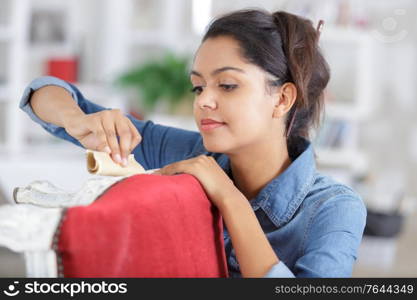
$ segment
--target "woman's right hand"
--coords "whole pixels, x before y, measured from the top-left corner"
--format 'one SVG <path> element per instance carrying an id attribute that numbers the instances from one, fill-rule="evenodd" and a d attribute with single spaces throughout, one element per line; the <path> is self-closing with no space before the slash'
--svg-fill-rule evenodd
<path id="1" fill-rule="evenodd" d="M 64 121 L 64 127 L 68 134 L 75 138 L 87 149 L 106 152 L 111 154 L 112 159 L 117 163 L 123 166 L 127 166 L 127 158 L 131 151 L 141 142 L 142 138 L 136 127 L 133 124 L 118 108 L 111 110 L 104 110 L 96 113 L 88 114 L 76 114 L 71 116 L 67 116 Z"/>

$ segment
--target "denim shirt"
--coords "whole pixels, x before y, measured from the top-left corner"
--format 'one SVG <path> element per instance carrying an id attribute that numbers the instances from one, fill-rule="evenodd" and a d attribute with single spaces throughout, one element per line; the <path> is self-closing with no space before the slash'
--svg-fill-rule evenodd
<path id="1" fill-rule="evenodd" d="M 287 169 L 268 183 L 250 203 L 264 232 L 280 261 L 266 273 L 264 277 L 350 277 L 364 230 L 366 219 L 366 208 L 360 196 L 352 189 L 317 171 L 312 143 L 300 137 L 295 153 L 290 153 L 291 163 Z M 202 137 L 199 132 L 192 131 L 156 124 L 151 121 L 142 121 L 127 115 L 141 134 L 143 140 L 132 152 L 136 160 L 146 169 L 160 168 L 168 164 L 197 156 L 201 154 L 212 156 L 231 179 L 232 177 L 229 157 L 225 154 L 209 152 L 204 148 Z M 80 143 L 66 132 L 64 128 L 43 121 L 34 114 L 29 103 L 32 92 L 46 85 L 54 85 L 62 87 L 69 91 L 81 109 L 87 114 L 93 113 L 106 109 L 84 98 L 80 91 L 73 85 L 54 77 L 46 76 L 33 80 L 25 90 L 19 106 L 36 122 L 53 135 L 71 142 L 81 147 Z M 224 243 L 230 277 L 241 277 L 239 266 L 226 226 L 224 228 Z"/>

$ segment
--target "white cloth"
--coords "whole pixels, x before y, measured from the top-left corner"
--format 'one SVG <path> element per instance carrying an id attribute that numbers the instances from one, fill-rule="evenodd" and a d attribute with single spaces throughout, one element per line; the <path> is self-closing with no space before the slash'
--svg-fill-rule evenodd
<path id="1" fill-rule="evenodd" d="M 24 187 L 15 188 L 13 196 L 15 202 L 19 204 L 31 204 L 43 207 L 68 207 L 91 204 L 94 200 L 114 184 L 128 176 L 120 176 L 118 177 L 95 177 L 87 180 L 81 188 L 76 192 L 69 192 L 57 187 L 48 181 L 45 180 L 41 181 L 35 181 Z"/>
<path id="2" fill-rule="evenodd" d="M 47 209 L 31 205 L 7 205 L 0 206 L 0 245 L 4 246 L 16 252 L 33 251 L 49 250 L 51 247 L 53 236 L 61 216 L 62 209 L 58 208 L 49 208 Z"/>
<path id="3" fill-rule="evenodd" d="M 10 204 L 0 206 L 0 246 L 4 246 L 13 251 L 24 253 L 26 268 L 26 277 L 58 277 L 56 255 L 52 248 L 52 244 L 55 232 L 61 218 L 62 208 L 43 208 L 27 204 L 17 205 L 11 205 Z"/>

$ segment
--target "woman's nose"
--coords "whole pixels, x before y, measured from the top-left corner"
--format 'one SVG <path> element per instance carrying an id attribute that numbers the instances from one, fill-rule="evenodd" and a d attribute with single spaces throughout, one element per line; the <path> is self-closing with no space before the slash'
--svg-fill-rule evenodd
<path id="1" fill-rule="evenodd" d="M 216 99 L 214 93 L 212 93 L 206 88 L 203 93 L 200 94 L 196 99 L 198 107 L 202 109 L 207 108 L 214 109 L 218 106 L 217 105 Z"/>

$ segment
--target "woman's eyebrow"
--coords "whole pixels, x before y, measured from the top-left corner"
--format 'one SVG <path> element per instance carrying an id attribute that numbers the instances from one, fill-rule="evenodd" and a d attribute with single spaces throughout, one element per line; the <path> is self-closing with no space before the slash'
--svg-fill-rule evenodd
<path id="1" fill-rule="evenodd" d="M 228 66 L 224 66 L 226 67 L 219 68 L 211 72 L 212 77 L 213 76 L 218 74 L 222 72 L 230 70 L 235 71 L 242 73 L 245 73 L 245 71 L 239 68 Z M 190 75 L 197 75 L 195 76 L 204 77 L 200 73 L 194 70 L 191 70 Z"/>

